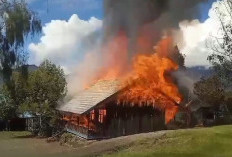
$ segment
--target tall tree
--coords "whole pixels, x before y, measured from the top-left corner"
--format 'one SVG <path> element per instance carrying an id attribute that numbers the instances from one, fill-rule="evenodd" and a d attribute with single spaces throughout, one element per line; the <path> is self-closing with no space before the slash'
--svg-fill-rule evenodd
<path id="1" fill-rule="evenodd" d="M 19 106 L 24 103 L 28 96 L 28 84 L 23 77 L 22 73 L 18 72 L 19 71 L 14 71 L 12 75 L 11 86 L 11 88 L 9 88 L 5 83 L 3 86 L 0 92 L 0 119 L 9 120 L 14 117 L 17 116 L 17 111 Z"/>
<path id="2" fill-rule="evenodd" d="M 0 116 L 4 117 L 4 119 L 10 119 L 11 117 L 16 115 L 16 111 L 18 107 L 26 96 L 24 92 L 25 92 L 23 87 L 25 82 L 25 79 L 27 75 L 27 66 L 23 66 L 27 60 L 27 52 L 25 51 L 23 46 L 28 35 L 33 36 L 41 31 L 41 23 L 36 14 L 36 13 L 29 9 L 24 0 L 1 0 L 0 3 L 0 75 L 3 79 L 4 84 L 4 89 L 1 89 L 2 95 L 2 100 L 4 97 L 4 101 L 1 101 L 0 107 L 2 112 Z M 19 73 L 17 72 L 13 74 L 13 69 L 21 72 Z"/>
<path id="3" fill-rule="evenodd" d="M 29 35 L 33 36 L 41 31 L 41 23 L 35 12 L 29 9 L 27 5 L 24 0 L 19 1 L 13 0 L 14 1 L 6 0 L 1 0 L 0 3 L 0 59 L 0 71 L 2 74 L 4 82 L 6 82 L 10 87 L 10 82 L 12 78 L 12 69 L 14 68 L 21 67 L 26 62 L 27 58 L 27 53 L 25 52 L 23 47 L 25 42 L 26 37 Z M 22 68 L 22 72 L 26 73 L 26 69 Z"/>
<path id="4" fill-rule="evenodd" d="M 207 105 L 213 109 L 217 116 L 219 114 L 223 116 L 223 121 L 220 122 L 225 123 L 231 123 L 232 121 L 232 106 L 231 102 L 232 98 L 232 92 L 225 88 L 224 84 L 222 82 L 220 77 L 217 76 L 219 75 L 216 75 L 209 78 L 205 79 L 202 78 L 201 80 L 195 83 L 194 88 L 194 94 L 196 94 L 197 95 L 199 100 L 205 105 Z"/>
<path id="5" fill-rule="evenodd" d="M 224 87 L 220 80 L 217 76 L 214 76 L 207 79 L 203 79 L 203 78 L 194 85 L 194 94 L 197 95 L 200 100 L 204 103 L 211 106 L 212 107 L 216 109 L 218 109 L 223 102 L 224 100 Z"/>
<path id="6" fill-rule="evenodd" d="M 232 34 L 232 1 L 230 0 L 221 0 L 223 1 L 218 1 L 218 6 L 214 8 L 214 10 L 216 14 L 221 25 L 220 30 L 218 30 L 218 36 L 212 36 L 209 41 L 208 44 L 213 52 L 208 58 L 209 62 L 210 61 L 219 77 L 224 81 L 222 82 L 228 84 L 232 85 Z"/>
<path id="7" fill-rule="evenodd" d="M 231 102 L 231 97 L 232 75 L 232 1 L 230 0 L 223 0 L 217 2 L 218 6 L 214 7 L 214 12 L 217 16 L 218 17 L 218 21 L 220 24 L 220 28 L 221 29 L 217 30 L 217 36 L 211 36 L 210 41 L 209 39 L 208 45 L 211 49 L 213 52 L 212 54 L 208 56 L 208 59 L 212 65 L 215 71 L 218 78 L 219 78 L 225 89 L 224 92 L 224 99 L 222 103 L 221 101 L 221 105 L 223 103 L 227 111 L 231 110 L 232 103 Z M 207 92 L 212 93 L 211 88 L 209 88 Z M 209 99 L 214 99 L 214 96 Z M 217 95 L 218 98 L 221 95 Z"/>

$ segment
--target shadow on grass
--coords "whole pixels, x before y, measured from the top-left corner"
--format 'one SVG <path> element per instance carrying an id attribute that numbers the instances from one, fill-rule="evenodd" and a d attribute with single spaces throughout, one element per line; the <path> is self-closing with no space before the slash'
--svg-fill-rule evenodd
<path id="1" fill-rule="evenodd" d="M 37 136 L 35 135 L 30 134 L 28 135 L 22 135 L 14 136 L 13 138 L 21 139 L 34 138 Z"/>

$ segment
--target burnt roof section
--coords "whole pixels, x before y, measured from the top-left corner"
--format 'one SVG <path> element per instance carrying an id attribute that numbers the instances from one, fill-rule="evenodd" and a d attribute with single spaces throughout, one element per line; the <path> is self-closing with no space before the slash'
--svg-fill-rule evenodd
<path id="1" fill-rule="evenodd" d="M 108 98 L 117 93 L 120 89 L 120 84 L 119 80 L 100 80 L 92 86 L 82 91 L 71 100 L 67 103 L 63 105 L 58 108 L 59 111 L 74 113 L 79 114 L 83 114 L 89 111 L 96 106 Z"/>

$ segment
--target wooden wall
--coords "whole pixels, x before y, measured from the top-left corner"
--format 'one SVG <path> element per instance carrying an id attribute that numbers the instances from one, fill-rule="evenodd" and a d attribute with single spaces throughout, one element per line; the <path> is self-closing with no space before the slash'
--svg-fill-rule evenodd
<path id="1" fill-rule="evenodd" d="M 150 106 L 144 106 L 142 107 L 126 105 L 118 105 L 112 102 L 108 102 L 108 104 L 103 104 L 98 106 L 88 113 L 83 115 L 78 116 L 80 117 L 85 116 L 88 121 L 85 126 L 81 125 L 76 125 L 72 124 L 73 127 L 66 125 L 68 129 L 82 134 L 85 136 L 80 136 L 89 139 L 96 139 L 109 138 L 128 135 L 154 131 L 166 129 L 165 120 L 165 114 L 161 111 L 154 108 Z M 103 121 L 100 120 L 99 115 L 99 110 L 104 110 L 105 112 Z M 87 129 L 86 133 L 80 131 L 80 130 L 83 127 Z M 67 125 L 73 123 L 73 121 L 68 121 Z M 94 109 L 94 119 L 91 113 Z"/>
<path id="2" fill-rule="evenodd" d="M 114 104 L 108 104 L 103 108 L 105 108 L 107 113 L 105 118 L 104 119 L 104 123 L 100 124 L 97 121 L 95 122 L 98 130 L 97 133 L 98 137 L 102 136 L 107 138 L 135 134 L 139 133 L 156 131 L 165 129 L 165 119 L 164 112 L 162 112 L 149 106 L 141 107 L 137 107 L 125 106 Z"/>

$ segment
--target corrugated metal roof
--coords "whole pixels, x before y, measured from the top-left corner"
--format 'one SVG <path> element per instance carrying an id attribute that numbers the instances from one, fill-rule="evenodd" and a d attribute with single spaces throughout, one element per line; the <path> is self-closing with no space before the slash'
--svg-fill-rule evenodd
<path id="1" fill-rule="evenodd" d="M 82 114 L 94 107 L 107 98 L 108 98 L 120 90 L 120 82 L 117 80 L 101 80 L 92 86 L 82 91 L 75 97 L 72 100 L 65 104 L 59 107 L 58 110 L 68 112 L 80 114 Z"/>

